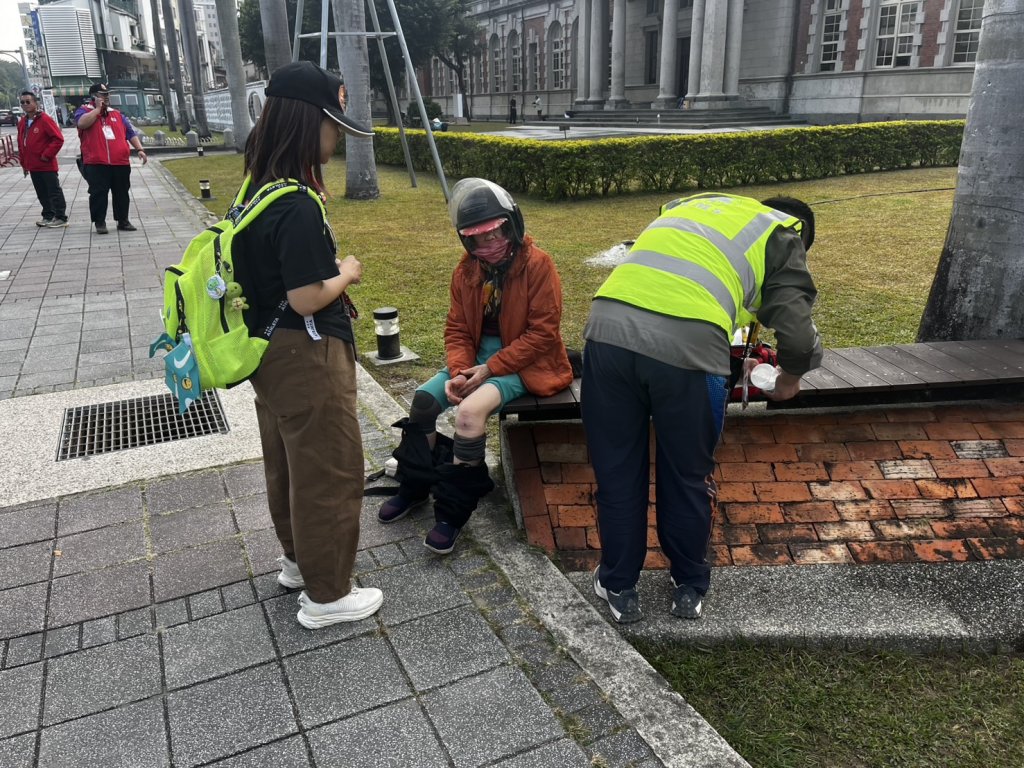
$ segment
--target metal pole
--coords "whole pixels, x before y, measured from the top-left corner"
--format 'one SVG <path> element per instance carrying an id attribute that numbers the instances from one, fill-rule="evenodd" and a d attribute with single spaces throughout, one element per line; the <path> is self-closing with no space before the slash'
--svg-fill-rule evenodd
<path id="1" fill-rule="evenodd" d="M 321 0 L 321 21 L 320 44 L 320 67 L 325 70 L 327 66 L 328 28 L 328 17 L 330 4 L 330 0 Z M 298 17 L 296 26 L 298 26 Z"/>
<path id="2" fill-rule="evenodd" d="M 20 47 L 19 50 L 26 89 L 31 89 L 32 84 L 27 69 L 24 47 Z"/>
<path id="3" fill-rule="evenodd" d="M 367 0 L 367 6 L 370 14 L 378 45 L 393 111 L 397 121 L 400 135 L 400 140 L 412 187 L 417 188 L 417 181 L 406 136 L 403 122 L 401 118 L 401 111 L 391 73 L 379 22 L 374 0 Z"/>
<path id="4" fill-rule="evenodd" d="M 446 203 L 449 199 L 449 192 L 442 164 L 440 160 L 433 134 L 422 98 L 398 15 L 394 0 L 387 0 L 388 7 L 394 24 L 398 39 L 405 61 L 407 76 L 410 88 L 416 100 L 423 124 L 426 131 L 426 135 Z"/>
<path id="5" fill-rule="evenodd" d="M 295 20 L 294 39 L 292 49 L 291 62 L 298 62 L 300 40 L 300 34 L 304 10 L 304 0 L 297 0 L 297 7 Z"/>

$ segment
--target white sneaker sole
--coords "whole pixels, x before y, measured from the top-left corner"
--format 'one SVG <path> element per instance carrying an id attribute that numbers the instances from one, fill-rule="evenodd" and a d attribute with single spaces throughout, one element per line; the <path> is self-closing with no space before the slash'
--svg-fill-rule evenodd
<path id="1" fill-rule="evenodd" d="M 304 627 L 312 630 L 332 625 L 337 623 L 352 622 L 365 619 L 376 613 L 382 605 L 383 596 L 362 610 L 355 612 L 333 613 L 314 616 L 305 613 L 304 609 L 300 609 L 297 615 L 298 622 Z"/>

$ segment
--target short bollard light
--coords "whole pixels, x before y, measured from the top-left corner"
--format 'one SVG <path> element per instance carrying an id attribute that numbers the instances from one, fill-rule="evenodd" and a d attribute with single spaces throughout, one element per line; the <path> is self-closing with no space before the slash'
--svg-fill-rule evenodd
<path id="1" fill-rule="evenodd" d="M 198 145 L 197 146 L 197 156 L 199 157 L 203 157 L 204 155 L 204 147 L 200 144 Z"/>
<path id="2" fill-rule="evenodd" d="M 391 360 L 402 356 L 399 331 L 398 309 L 393 307 L 384 307 L 373 310 L 374 325 L 377 342 L 377 355 L 380 360 Z"/>
<path id="3" fill-rule="evenodd" d="M 205 179 L 199 179 L 199 186 L 202 200 L 211 200 L 215 199 L 212 195 L 210 180 Z"/>

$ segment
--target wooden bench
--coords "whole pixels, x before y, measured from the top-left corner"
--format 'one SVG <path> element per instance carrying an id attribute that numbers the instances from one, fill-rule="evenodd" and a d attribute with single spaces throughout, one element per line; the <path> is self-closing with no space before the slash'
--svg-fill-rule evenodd
<path id="1" fill-rule="evenodd" d="M 1024 340 L 961 341 L 831 349 L 825 351 L 822 366 L 802 378 L 800 395 L 792 400 L 776 403 L 768 400 L 768 408 L 794 408 L 971 399 L 1018 394 L 1024 381 Z M 506 404 L 499 415 L 501 419 L 514 414 L 522 421 L 578 419 L 580 415 L 580 379 L 575 379 L 569 388 L 550 397 L 523 396 Z"/>

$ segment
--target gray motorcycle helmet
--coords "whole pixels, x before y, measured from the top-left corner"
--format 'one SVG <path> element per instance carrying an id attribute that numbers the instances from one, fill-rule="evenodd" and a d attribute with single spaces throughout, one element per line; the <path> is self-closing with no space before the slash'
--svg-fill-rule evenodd
<path id="1" fill-rule="evenodd" d="M 462 230 L 495 218 L 505 218 L 509 238 L 517 248 L 523 244 L 525 233 L 525 227 L 522 213 L 512 197 L 504 188 L 490 181 L 479 178 L 467 178 L 459 181 L 452 187 L 449 208 L 450 219 L 465 248 L 469 251 L 473 238 L 462 234 Z"/>

